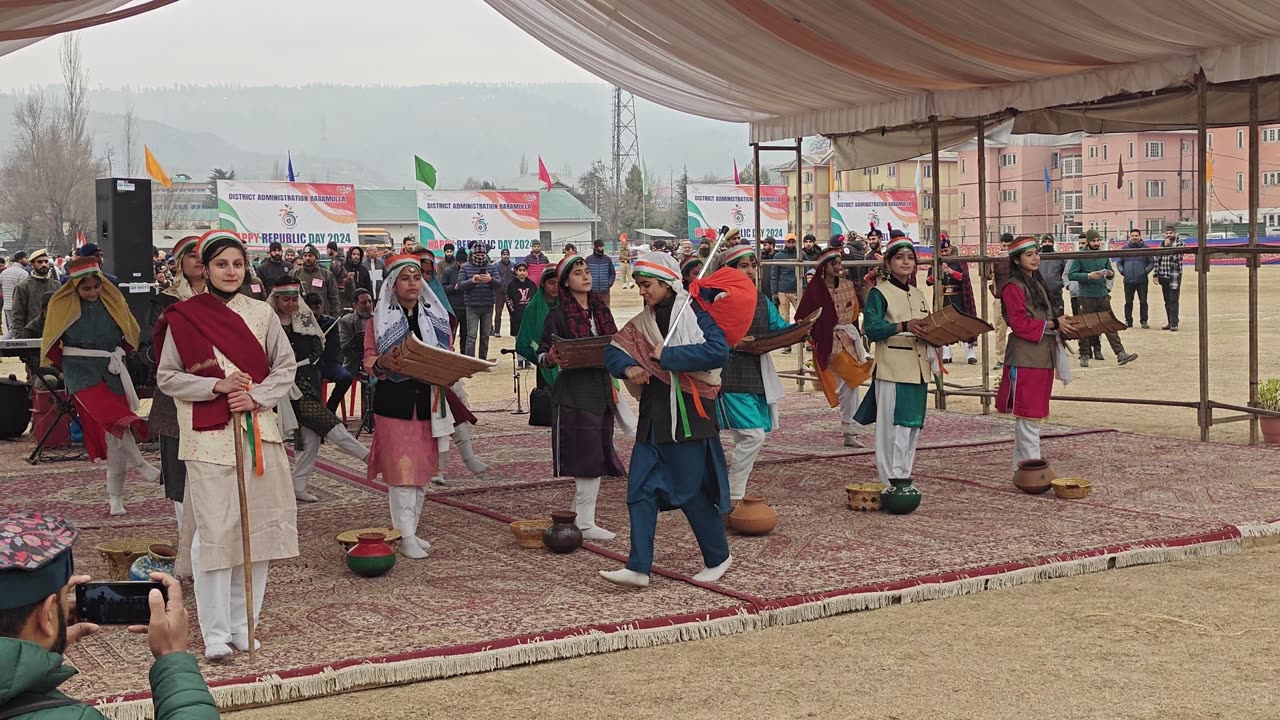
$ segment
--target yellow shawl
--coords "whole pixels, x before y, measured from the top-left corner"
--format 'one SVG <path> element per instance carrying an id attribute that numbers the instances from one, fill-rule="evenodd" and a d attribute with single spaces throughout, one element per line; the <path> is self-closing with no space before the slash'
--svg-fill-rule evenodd
<path id="1" fill-rule="evenodd" d="M 49 350 L 57 343 L 68 328 L 81 317 L 81 299 L 78 293 L 78 286 L 83 279 L 96 274 L 102 283 L 101 301 L 123 333 L 124 340 L 133 350 L 138 348 L 140 329 L 122 294 L 105 276 L 96 257 L 76 258 L 66 265 L 70 278 L 54 294 L 49 302 L 45 318 L 44 331 L 41 344 L 41 363 L 48 363 Z"/>

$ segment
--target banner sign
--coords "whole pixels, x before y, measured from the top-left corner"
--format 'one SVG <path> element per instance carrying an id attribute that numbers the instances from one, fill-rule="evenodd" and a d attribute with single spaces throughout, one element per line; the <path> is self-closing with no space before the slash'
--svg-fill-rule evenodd
<path id="1" fill-rule="evenodd" d="M 832 233 L 847 235 L 852 231 L 865 236 L 873 226 L 880 230 L 887 244 L 890 229 L 900 230 L 913 240 L 922 241 L 916 191 L 911 190 L 900 191 L 876 191 L 836 192 L 831 194 L 831 221 Z"/>
<path id="2" fill-rule="evenodd" d="M 449 191 L 419 190 L 418 195 L 418 220 L 420 241 L 429 249 L 440 249 L 447 243 L 453 243 L 456 247 L 473 246 L 478 243 L 492 250 L 528 251 L 539 238 L 540 224 L 540 194 L 535 191 Z"/>
<path id="3" fill-rule="evenodd" d="M 313 244 L 321 248 L 331 241 L 345 246 L 358 244 L 355 188 L 350 184 L 310 183 L 279 181 L 239 181 L 217 180 L 219 228 L 233 232 L 245 243 L 266 244 L 273 242 L 298 246 Z"/>
<path id="4" fill-rule="evenodd" d="M 710 233 L 712 239 L 722 226 L 737 227 L 741 239 L 754 240 L 755 232 L 754 185 L 714 184 L 688 184 L 686 188 L 688 221 L 688 238 L 695 240 Z M 789 206 L 786 186 L 763 184 L 760 188 L 761 228 L 764 237 L 774 237 L 780 241 L 787 232 Z"/>

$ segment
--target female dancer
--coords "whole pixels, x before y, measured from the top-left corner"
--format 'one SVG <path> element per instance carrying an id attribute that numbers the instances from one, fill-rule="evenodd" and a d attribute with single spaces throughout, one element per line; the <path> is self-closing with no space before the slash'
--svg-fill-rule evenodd
<path id="1" fill-rule="evenodd" d="M 145 441 L 148 436 L 146 420 L 135 413 L 140 403 L 124 361 L 125 353 L 138 347 L 140 329 L 119 290 L 107 280 L 97 258 L 90 256 L 73 260 L 67 264 L 68 281 L 55 292 L 48 305 L 41 345 L 42 363 L 58 365 L 64 373 L 66 392 L 72 396 L 83 429 L 85 448 L 91 460 L 107 459 L 107 489 L 110 515 L 125 515 L 122 496 L 124 482 L 129 467 L 136 467 L 149 482 L 158 482 L 160 471 L 144 460 L 137 446 L 134 435 Z"/>
<path id="2" fill-rule="evenodd" d="M 553 436 L 553 467 L 555 476 L 573 476 L 576 486 L 573 504 L 577 525 L 586 540 L 608 541 L 616 536 L 595 524 L 596 503 L 603 476 L 622 476 L 627 473 L 613 444 L 614 414 L 618 400 L 609 372 L 602 368 L 561 369 L 552 388 Z M 556 269 L 561 300 L 546 318 L 538 354 L 538 364 L 543 367 L 558 367 L 561 361 L 554 347 L 554 338 L 576 339 L 615 334 L 617 329 L 609 307 L 591 293 L 592 279 L 584 257 L 572 254 L 561 260 Z"/>
<path id="3" fill-rule="evenodd" d="M 1014 463 L 1041 458 L 1040 439 L 1040 423 L 1047 417 L 1055 370 L 1066 385 L 1070 380 L 1070 371 L 1062 340 L 1077 337 L 1065 316 L 1053 318 L 1053 309 L 1046 284 L 1039 271 L 1041 256 L 1034 236 L 1016 239 L 1009 249 L 1010 276 L 1001 293 L 1001 308 L 1010 331 L 1007 343 L 1001 381 L 996 400 L 997 410 L 1002 413 L 1012 413 L 1015 417 Z"/>
<path id="4" fill-rule="evenodd" d="M 438 467 L 439 457 L 453 431 L 454 419 L 443 389 L 392 372 L 380 364 L 385 353 L 412 335 L 423 343 L 448 350 L 451 340 L 449 320 L 441 302 L 422 280 L 420 259 L 411 253 L 389 257 L 381 295 L 365 334 L 365 368 L 370 375 L 379 378 L 373 402 L 376 430 L 370 452 L 367 478 L 372 481 L 380 474 L 387 485 L 392 525 L 401 532 L 400 551 L 406 558 L 419 559 L 426 558 L 431 544 L 417 535 L 430 471 Z"/>
<path id="5" fill-rule="evenodd" d="M 879 279 L 868 294 L 864 316 L 864 332 L 876 345 L 874 360 L 872 389 L 858 409 L 857 421 L 864 425 L 875 423 L 875 452 L 880 482 L 911 478 L 919 432 L 924 423 L 927 397 L 927 384 L 934 374 L 934 350 L 916 335 L 921 330 L 920 321 L 930 314 L 924 292 L 909 283 L 916 271 L 916 259 L 913 244 L 907 237 L 893 240 L 886 249 Z"/>
<path id="6" fill-rule="evenodd" d="M 600 572 L 604 580 L 627 587 L 645 587 L 649 584 L 658 511 L 679 508 L 684 512 L 701 550 L 705 568 L 693 577 L 700 582 L 717 582 L 728 569 L 732 561 L 721 515 L 730 509 L 728 475 L 715 414 L 703 411 L 703 403 L 712 401 L 720 387 L 720 369 L 730 358 L 724 333 L 707 312 L 696 307 L 680 310 L 688 301 L 675 259 L 658 251 L 639 258 L 632 268 L 646 307 L 622 330 L 606 350 L 606 363 L 612 375 L 626 380 L 628 390 L 640 399 L 640 415 L 636 442 L 631 457 L 627 496 L 632 544 L 626 568 Z M 669 345 L 662 341 L 670 333 Z"/>

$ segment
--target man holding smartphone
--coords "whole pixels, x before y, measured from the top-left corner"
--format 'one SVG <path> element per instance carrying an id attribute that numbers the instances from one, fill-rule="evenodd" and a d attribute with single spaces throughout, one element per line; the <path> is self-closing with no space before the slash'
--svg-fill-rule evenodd
<path id="1" fill-rule="evenodd" d="M 73 599 L 76 587 L 89 582 L 89 576 L 73 574 L 72 548 L 77 538 L 77 530 L 59 516 L 41 513 L 19 513 L 0 519 L 0 718 L 21 716 L 27 720 L 53 720 L 64 717 L 87 718 L 103 717 L 96 709 L 66 696 L 56 688 L 77 672 L 62 660 L 68 646 L 101 630 L 96 624 L 79 622 Z M 220 717 L 217 708 L 193 656 L 187 653 L 188 621 L 179 581 L 162 573 L 151 573 L 151 579 L 164 585 L 167 601 L 159 589 L 152 589 L 148 597 L 150 624 L 129 627 L 130 632 L 146 634 L 155 660 L 149 675 L 156 720 L 201 720 Z"/>

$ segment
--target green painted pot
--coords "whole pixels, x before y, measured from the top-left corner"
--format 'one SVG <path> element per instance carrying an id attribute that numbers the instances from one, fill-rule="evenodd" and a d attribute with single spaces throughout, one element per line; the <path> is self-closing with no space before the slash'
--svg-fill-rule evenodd
<path id="1" fill-rule="evenodd" d="M 911 478 L 903 479 L 890 479 L 891 486 L 881 491 L 881 509 L 887 512 L 900 515 L 911 513 L 919 507 L 921 500 L 921 492 L 914 486 Z"/>
<path id="2" fill-rule="evenodd" d="M 385 574 L 394 566 L 396 559 L 394 549 L 385 542 L 385 536 L 380 533 L 359 534 L 357 544 L 346 553 L 345 558 L 347 566 L 356 574 L 365 577 L 375 577 Z"/>

